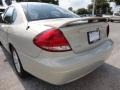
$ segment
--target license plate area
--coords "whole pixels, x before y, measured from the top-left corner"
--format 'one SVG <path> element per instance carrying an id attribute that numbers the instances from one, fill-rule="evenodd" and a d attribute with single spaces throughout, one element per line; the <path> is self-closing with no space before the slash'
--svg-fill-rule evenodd
<path id="1" fill-rule="evenodd" d="M 88 43 L 91 44 L 95 43 L 100 40 L 100 31 L 98 30 L 94 31 L 87 32 L 88 38 Z"/>

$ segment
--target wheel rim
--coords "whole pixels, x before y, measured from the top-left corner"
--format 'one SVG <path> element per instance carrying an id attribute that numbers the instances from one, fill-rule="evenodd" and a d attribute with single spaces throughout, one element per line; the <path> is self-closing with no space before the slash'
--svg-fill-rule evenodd
<path id="1" fill-rule="evenodd" d="M 21 73 L 19 72 L 21 72 L 20 64 L 18 56 L 14 50 L 13 53 L 13 59 L 17 72 Z"/>

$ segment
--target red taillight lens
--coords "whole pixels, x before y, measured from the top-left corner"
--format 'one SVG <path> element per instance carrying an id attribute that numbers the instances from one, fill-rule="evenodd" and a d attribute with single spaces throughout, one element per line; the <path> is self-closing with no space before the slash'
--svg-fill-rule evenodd
<path id="1" fill-rule="evenodd" d="M 38 46 L 38 47 L 48 51 L 56 52 L 60 52 L 69 51 L 71 50 L 71 48 L 68 42 L 61 31 L 58 29 L 52 29 L 45 31 L 35 37 L 33 41 L 36 46 Z"/>
<path id="2" fill-rule="evenodd" d="M 110 28 L 108 24 L 107 29 L 107 37 L 108 37 L 110 32 Z"/>

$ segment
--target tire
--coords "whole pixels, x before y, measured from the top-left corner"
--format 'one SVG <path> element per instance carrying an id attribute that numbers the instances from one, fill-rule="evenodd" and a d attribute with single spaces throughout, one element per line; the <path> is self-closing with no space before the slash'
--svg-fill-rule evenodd
<path id="1" fill-rule="evenodd" d="M 15 48 L 12 47 L 11 51 L 13 62 L 14 67 L 16 72 L 18 75 L 19 76 L 22 78 L 25 78 L 27 74 L 28 73 L 24 70 L 20 60 L 17 52 Z"/>

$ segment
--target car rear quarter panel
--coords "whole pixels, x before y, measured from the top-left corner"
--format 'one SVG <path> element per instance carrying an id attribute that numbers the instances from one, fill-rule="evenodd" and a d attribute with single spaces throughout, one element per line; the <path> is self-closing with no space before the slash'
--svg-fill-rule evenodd
<path id="1" fill-rule="evenodd" d="M 17 5 L 19 6 L 14 6 L 16 7 L 17 15 L 16 21 L 11 25 L 10 26 L 8 32 L 8 43 L 11 43 L 17 51 L 19 55 L 19 52 L 30 56 L 32 57 L 36 57 L 40 55 L 40 53 L 41 49 L 34 45 L 33 40 L 35 37 L 36 36 L 44 29 L 45 30 L 46 28 L 43 28 L 45 27 L 41 28 L 41 26 L 39 26 L 29 25 L 27 21 L 21 6 Z M 31 27 L 27 29 L 28 26 L 29 26 Z M 33 28 L 34 26 L 34 30 Z"/>
<path id="2" fill-rule="evenodd" d="M 9 32 L 8 38 L 9 36 L 9 41 L 15 48 L 16 50 L 17 48 L 18 54 L 20 52 L 33 57 L 36 57 L 40 55 L 40 49 L 36 46 L 34 45 L 33 40 L 34 39 L 37 34 L 38 36 L 38 32 L 34 33 L 36 32 L 30 29 L 28 30 L 26 30 L 26 26 L 23 24 L 18 25 L 14 26 L 11 30 L 11 32 Z"/>

